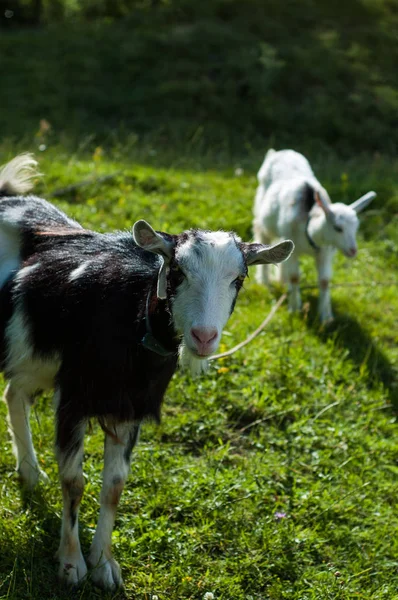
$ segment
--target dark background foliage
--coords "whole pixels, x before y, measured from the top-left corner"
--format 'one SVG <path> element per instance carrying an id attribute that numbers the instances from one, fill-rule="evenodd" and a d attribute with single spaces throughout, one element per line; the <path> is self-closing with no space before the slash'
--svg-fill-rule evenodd
<path id="1" fill-rule="evenodd" d="M 398 139 L 397 43 L 398 5 L 395 0 L 234 0 L 141 0 L 0 0 L 0 127 L 3 135 L 19 137 L 36 130 L 39 118 L 49 119 L 54 129 L 72 136 L 95 131 L 98 136 L 134 130 L 138 135 L 154 135 L 158 142 L 168 144 L 195 137 L 213 145 L 241 151 L 245 146 L 264 147 L 268 143 L 321 150 L 330 148 L 344 156 L 360 152 L 395 153 Z"/>

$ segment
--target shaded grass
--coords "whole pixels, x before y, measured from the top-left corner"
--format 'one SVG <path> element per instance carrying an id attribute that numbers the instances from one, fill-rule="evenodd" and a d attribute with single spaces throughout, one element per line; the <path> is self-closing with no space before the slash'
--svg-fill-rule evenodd
<path id="1" fill-rule="evenodd" d="M 303 288 L 304 312 L 291 316 L 283 306 L 267 329 L 245 350 L 211 365 L 209 376 L 193 381 L 188 375 L 177 372 L 167 392 L 161 425 L 146 424 L 135 455 L 113 535 L 115 553 L 122 567 L 126 585 L 125 597 L 149 600 L 156 594 L 161 600 L 201 599 L 209 591 L 219 600 L 394 599 L 398 584 L 397 538 L 391 534 L 398 527 L 396 486 L 398 440 L 393 406 L 398 363 L 396 317 L 396 236 L 387 237 L 370 215 L 356 262 L 336 255 L 336 283 L 364 284 L 354 288 L 336 287 L 331 294 L 337 319 L 331 328 L 320 328 L 315 317 L 316 291 Z M 43 195 L 93 174 L 100 176 L 121 171 L 114 179 L 82 188 L 56 203 L 88 227 L 101 230 L 130 227 L 137 218 L 146 218 L 157 228 L 176 233 L 189 226 L 235 229 L 246 239 L 250 236 L 251 209 L 257 162 L 245 163 L 243 175 L 235 175 L 236 163 L 223 163 L 218 171 L 206 164 L 206 157 L 189 156 L 169 162 L 163 157 L 115 148 L 101 154 L 48 149 L 40 164 L 46 176 L 37 188 Z M 22 498 L 17 480 L 11 475 L 14 465 L 5 419 L 5 406 L 1 404 L 0 435 L 0 599 L 69 599 L 72 594 L 59 588 L 53 556 L 57 548 L 62 501 L 53 451 L 52 413 L 49 398 L 40 398 L 32 424 L 40 462 L 52 481 L 29 498 Z M 281 290 L 264 290 L 249 279 L 223 336 L 222 349 L 233 346 L 257 326 Z M 84 468 L 86 487 L 82 505 L 81 534 L 83 550 L 87 552 L 96 524 L 102 465 L 102 435 L 96 428 L 87 436 Z M 349 169 L 350 190 L 344 190 L 341 175 L 348 166 L 335 162 L 318 165 L 325 185 L 346 197 L 362 192 L 361 166 L 357 163 Z M 104 596 L 88 582 L 71 597 L 92 599 Z M 378 176 L 387 167 L 382 163 L 367 175 L 366 188 L 379 186 Z M 315 284 L 315 270 L 310 261 L 303 261 L 304 283 Z M 383 185 L 396 185 L 391 179 Z"/>
<path id="2" fill-rule="evenodd" d="M 116 129 L 118 137 L 150 137 L 165 148 L 192 143 L 203 153 L 211 146 L 221 153 L 261 147 L 265 144 L 292 145 L 313 153 L 332 148 L 348 156 L 362 151 L 395 154 L 397 145 L 396 116 L 398 105 L 396 64 L 397 60 L 396 30 L 398 21 L 395 3 L 388 0 L 341 0 L 267 1 L 266 6 L 262 0 L 205 0 L 200 3 L 188 1 L 126 3 L 124 20 L 67 21 L 61 24 L 35 29 L 13 29 L 13 19 L 0 18 L 9 30 L 2 29 L 0 40 L 0 104 L 7 109 L 0 112 L 1 135 L 19 138 L 36 133 L 40 119 L 47 119 L 58 134 L 75 141 L 85 134 L 93 134 L 101 145 Z M 71 3 L 75 12 L 82 3 Z"/>

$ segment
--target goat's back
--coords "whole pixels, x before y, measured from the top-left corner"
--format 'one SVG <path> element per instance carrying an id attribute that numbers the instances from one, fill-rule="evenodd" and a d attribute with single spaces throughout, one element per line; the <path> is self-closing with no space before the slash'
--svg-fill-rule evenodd
<path id="1" fill-rule="evenodd" d="M 53 205 L 43 199 L 33 195 L 27 196 L 7 196 L 0 199 L 0 228 L 19 228 L 22 232 L 45 230 L 54 227 L 67 227 L 73 229 L 83 229 L 81 225 L 76 221 L 70 218 L 64 213 Z"/>
<path id="2" fill-rule="evenodd" d="M 276 152 L 271 149 L 267 154 L 257 176 L 259 183 L 266 187 L 279 180 L 293 179 L 299 177 L 309 178 L 311 179 L 315 177 L 308 160 L 301 154 L 293 150 L 284 150 Z"/>

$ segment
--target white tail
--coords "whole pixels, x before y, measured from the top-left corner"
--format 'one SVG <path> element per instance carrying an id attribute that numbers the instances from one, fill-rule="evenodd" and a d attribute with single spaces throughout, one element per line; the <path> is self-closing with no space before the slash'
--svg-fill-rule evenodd
<path id="1" fill-rule="evenodd" d="M 34 185 L 32 179 L 40 175 L 37 170 L 38 164 L 31 153 L 24 153 L 17 156 L 1 168 L 0 173 L 0 196 L 10 196 L 24 194 L 32 189 Z"/>

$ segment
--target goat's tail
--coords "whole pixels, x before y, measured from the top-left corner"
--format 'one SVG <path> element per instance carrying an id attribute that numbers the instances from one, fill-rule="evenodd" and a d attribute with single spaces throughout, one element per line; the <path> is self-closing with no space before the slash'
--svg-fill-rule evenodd
<path id="1" fill-rule="evenodd" d="M 269 178 L 269 174 L 272 162 L 271 157 L 277 152 L 272 148 L 267 151 L 264 160 L 257 174 L 257 178 L 259 183 L 265 183 L 268 178 Z"/>
<path id="2" fill-rule="evenodd" d="M 0 197 L 19 195 L 24 194 L 32 189 L 34 185 L 33 180 L 36 177 L 40 175 L 37 170 L 38 164 L 31 153 L 24 153 L 17 156 L 0 169 Z"/>

